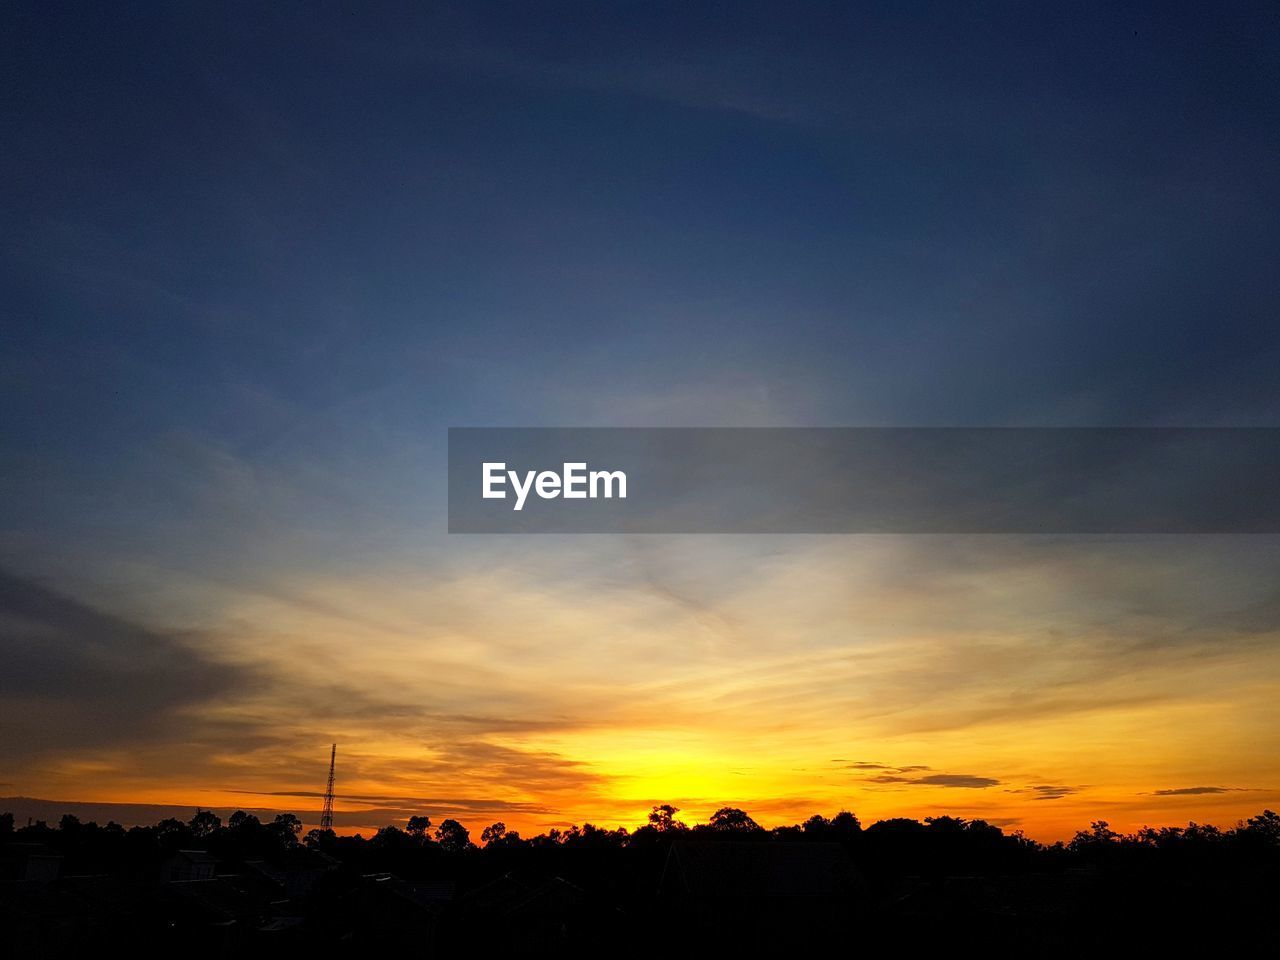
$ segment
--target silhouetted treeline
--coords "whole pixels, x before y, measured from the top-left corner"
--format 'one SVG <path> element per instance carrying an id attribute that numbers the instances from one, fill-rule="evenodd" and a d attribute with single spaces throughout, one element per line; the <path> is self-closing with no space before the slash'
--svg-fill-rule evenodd
<path id="1" fill-rule="evenodd" d="M 456 956 L 483 947 L 533 954 L 633 955 L 738 948 L 815 946 L 833 937 L 892 949 L 905 936 L 917 947 L 946 947 L 979 940 L 990 950 L 1032 954 L 1071 954 L 1084 949 L 1186 947 L 1193 942 L 1258 950 L 1278 945 L 1272 914 L 1280 896 L 1280 815 L 1268 810 L 1229 829 L 1193 824 L 1118 834 L 1100 820 L 1065 843 L 1045 845 L 984 822 L 947 816 L 879 821 L 865 828 L 851 812 L 764 830 L 743 810 L 723 807 L 706 823 L 686 827 L 673 806 L 663 805 L 635 830 L 579 826 L 526 838 L 496 822 L 473 837 L 461 823 L 424 814 L 366 837 L 309 831 L 290 813 L 265 823 L 241 811 L 224 821 L 210 812 L 136 828 L 80 822 L 74 815 L 15 829 L 12 815 L 0 814 L 0 924 L 7 956 L 77 956 L 115 942 L 140 955 L 151 951 L 203 956 L 327 955 L 411 950 L 418 956 Z"/>

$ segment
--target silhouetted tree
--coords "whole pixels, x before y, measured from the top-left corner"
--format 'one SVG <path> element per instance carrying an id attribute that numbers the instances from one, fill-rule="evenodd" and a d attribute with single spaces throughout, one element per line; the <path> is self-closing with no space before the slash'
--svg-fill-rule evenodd
<path id="1" fill-rule="evenodd" d="M 427 834 L 431 826 L 431 821 L 429 816 L 421 815 L 410 816 L 407 822 L 407 832 L 420 842 L 427 839 Z"/>
<path id="2" fill-rule="evenodd" d="M 710 819 L 709 826 L 713 831 L 726 833 L 745 834 L 762 832 L 762 828 L 744 811 L 738 808 L 724 807 L 716 811 Z"/>
<path id="3" fill-rule="evenodd" d="M 573 825 L 561 835 L 561 843 L 566 846 L 580 848 L 587 847 L 599 849 L 622 846 L 626 841 L 628 834 L 625 828 L 610 830 L 598 827 L 590 823 L 580 826 Z"/>
<path id="4" fill-rule="evenodd" d="M 166 818 L 157 823 L 155 829 L 156 836 L 161 840 L 172 839 L 178 840 L 191 836 L 186 824 L 175 818 Z"/>
<path id="5" fill-rule="evenodd" d="M 261 826 L 259 819 L 255 816 L 242 810 L 238 810 L 230 816 L 228 823 L 229 828 L 235 831 L 251 831 Z"/>
<path id="6" fill-rule="evenodd" d="M 507 833 L 507 829 L 504 822 L 498 821 L 483 829 L 481 836 L 482 842 L 486 845 L 502 840 Z"/>
<path id="7" fill-rule="evenodd" d="M 280 838 L 290 842 L 294 841 L 301 833 L 304 824 L 297 816 L 291 813 L 281 813 L 276 816 L 272 824 L 274 831 Z"/>
<path id="8" fill-rule="evenodd" d="M 558 847 L 561 843 L 563 839 L 563 834 L 559 829 L 553 827 L 546 834 L 542 834 L 532 838 L 529 842 L 532 847 L 540 849 L 546 849 Z"/>
<path id="9" fill-rule="evenodd" d="M 925 825 L 911 818 L 889 818 L 874 823 L 866 831 L 870 837 L 877 839 L 890 840 L 894 838 L 904 838 L 917 836 L 925 831 Z"/>
<path id="10" fill-rule="evenodd" d="M 1105 820 L 1093 821 L 1088 831 L 1078 831 L 1068 844 L 1068 848 L 1075 853 L 1096 853 L 1119 840 L 1119 834 L 1110 829 L 1109 823 Z"/>
<path id="11" fill-rule="evenodd" d="M 408 834 L 392 824 L 379 829 L 370 841 L 382 848 L 389 850 L 405 849 L 412 843 L 416 843 Z"/>
<path id="12" fill-rule="evenodd" d="M 943 815 L 945 816 L 928 816 L 924 818 L 924 822 L 930 829 L 939 834 L 955 834 L 962 833 L 967 826 L 967 822 L 962 818 Z"/>
<path id="13" fill-rule="evenodd" d="M 205 838 L 217 832 L 222 826 L 222 820 L 211 811 L 199 810 L 191 819 L 188 825 L 192 835 L 197 838 Z"/>
<path id="14" fill-rule="evenodd" d="M 831 828 L 837 833 L 843 835 L 851 835 L 860 833 L 862 829 L 861 823 L 856 815 L 849 811 L 841 810 L 831 821 Z"/>
<path id="15" fill-rule="evenodd" d="M 668 803 L 654 806 L 648 816 L 648 822 L 656 831 L 663 832 L 688 830 L 687 826 L 675 818 L 680 809 Z"/>
<path id="16" fill-rule="evenodd" d="M 469 831 L 460 823 L 452 819 L 445 819 L 436 830 L 436 839 L 444 850 L 455 852 L 467 849 L 470 845 Z"/>
<path id="17" fill-rule="evenodd" d="M 303 841 L 307 847 L 322 849 L 331 846 L 336 837 L 335 831 L 328 829 L 324 829 L 314 828 L 306 834 Z"/>
<path id="18" fill-rule="evenodd" d="M 1280 846 L 1280 815 L 1269 809 L 1265 809 L 1262 814 L 1248 819 L 1246 825 L 1241 829 L 1271 845 Z"/>
<path id="19" fill-rule="evenodd" d="M 831 828 L 831 822 L 827 818 L 819 814 L 815 814 L 807 819 L 802 826 L 803 831 L 808 834 L 819 835 L 823 834 Z"/>

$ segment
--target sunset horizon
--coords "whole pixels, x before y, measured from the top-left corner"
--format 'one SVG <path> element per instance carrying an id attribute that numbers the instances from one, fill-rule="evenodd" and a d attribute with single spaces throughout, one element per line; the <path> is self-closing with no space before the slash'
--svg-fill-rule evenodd
<path id="1" fill-rule="evenodd" d="M 537 833 L 571 824 L 636 825 L 656 803 L 673 803 L 695 821 L 728 804 L 772 825 L 849 809 L 865 821 L 945 814 L 980 820 L 1045 841 L 1065 840 L 1099 818 L 1119 829 L 1195 822 L 1228 825 L 1276 804 L 1274 757 L 1268 682 L 1257 671 L 1278 656 L 1265 646 L 1190 647 L 1146 664 L 1151 636 L 1167 629 L 1145 612 L 1122 631 L 1104 605 L 1182 586 L 1185 562 L 1246 591 L 1277 548 L 1265 537 L 1244 554 L 1233 538 L 980 538 L 878 536 L 847 544 L 811 537 L 776 538 L 715 544 L 649 537 L 600 548 L 631 580 L 578 568 L 572 579 L 544 562 L 541 572 L 455 576 L 432 591 L 406 571 L 407 587 L 384 577 L 342 592 L 238 595 L 258 633 L 213 642 L 210 629 L 190 622 L 162 630 L 108 614 L 31 582 L 8 581 L 12 615 L 40 625 L 46 638 L 93 623 L 131 652 L 119 670 L 152 670 L 172 685 L 172 724 L 153 748 L 64 745 L 55 759 L 35 760 L 1 792 L 51 800 L 259 808 L 306 814 L 323 799 L 325 744 L 338 739 L 337 826 L 367 832 L 416 814 L 494 822 Z M 421 620 L 457 638 L 458 657 L 417 646 Z M 502 669 L 464 658 L 465 641 L 503 650 Z M 330 667 L 352 644 L 384 651 L 382 658 L 347 657 L 339 676 Z M 202 691 L 211 678 L 218 685 L 197 708 L 177 701 L 190 685 Z M 1248 629 L 1224 608 L 1221 627 L 1205 624 L 1205 637 Z M 744 582 L 709 582 L 717 556 Z M 484 706 L 449 709 L 448 698 L 480 691 Z M 269 656 L 283 636 L 296 637 L 310 664 L 297 666 L 298 645 Z M 1166 597 L 1182 607 L 1221 594 L 1202 579 L 1202 597 Z M 235 738 L 244 733 L 240 749 L 211 749 L 205 737 Z M 561 541 L 560 562 L 577 562 L 583 546 Z M 559 649 L 548 666 L 537 651 L 553 632 Z M 1047 685 L 1018 695 L 1007 688 L 1011 678 Z M 1116 567 L 1081 576 L 1082 556 Z M 1077 611 L 1063 606 L 1061 578 L 1069 576 Z M 403 657 L 418 657 L 419 671 L 406 677 Z M 440 699 L 431 710 L 415 704 L 429 695 Z M 663 580 L 684 578 L 684 595 Z M 479 625 L 458 622 L 484 609 Z M 1024 636 L 1028 620 L 1045 639 Z M 856 643 L 839 638 L 857 624 Z M 653 558 L 665 546 L 661 575 Z"/>
<path id="2" fill-rule="evenodd" d="M 989 4 L 788 2 L 243 4 L 49 5 L 17 1 L 3 10 L 0 172 L 0 952 L 41 959 L 136 942 L 135 956 L 614 956 L 800 949 L 806 939 L 898 949 L 897 930 L 944 949 L 998 942 L 1019 958 L 1154 948 L 1149 916 L 1197 917 L 1216 952 L 1280 935 L 1227 924 L 1280 892 L 1280 159 L 1280 16 L 1274 3 Z"/>

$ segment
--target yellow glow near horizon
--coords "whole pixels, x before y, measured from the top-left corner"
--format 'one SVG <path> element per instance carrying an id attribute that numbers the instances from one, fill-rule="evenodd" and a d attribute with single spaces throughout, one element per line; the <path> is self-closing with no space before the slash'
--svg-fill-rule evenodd
<path id="1" fill-rule="evenodd" d="M 771 826 L 851 809 L 863 819 L 944 814 L 982 818 L 1040 839 L 1060 839 L 1101 817 L 1121 829 L 1196 819 L 1228 824 L 1276 803 L 1280 792 L 1280 731 L 1274 706 L 1280 685 L 1280 646 L 1270 634 L 1214 622 L 1211 584 L 1188 588 L 1189 553 L 1023 548 L 1008 558 L 988 545 L 939 559 L 917 543 L 874 539 L 856 544 L 804 541 L 745 560 L 737 542 L 721 551 L 676 542 L 657 564 L 652 544 L 593 567 L 576 550 L 545 554 L 539 567 L 493 563 L 428 582 L 411 570 L 386 570 L 360 581 L 307 577 L 252 592 L 206 586 L 191 608 L 220 613 L 192 627 L 217 636 L 216 658 L 246 672 L 251 682 L 179 712 L 182 736 L 158 734 L 127 750 L 62 751 L 6 773 L 25 795 L 57 798 L 293 810 L 311 823 L 320 805 L 329 743 L 338 740 L 338 807 L 347 831 L 373 828 L 418 813 L 460 819 L 475 831 L 497 819 L 526 833 L 577 822 L 636 827 L 654 803 L 674 802 L 692 822 L 729 803 Z"/>

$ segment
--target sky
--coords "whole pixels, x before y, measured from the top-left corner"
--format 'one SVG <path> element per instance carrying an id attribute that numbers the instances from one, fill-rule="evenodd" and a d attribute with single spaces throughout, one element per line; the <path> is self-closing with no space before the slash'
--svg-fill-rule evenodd
<path id="1" fill-rule="evenodd" d="M 420 812 L 535 832 L 575 822 L 636 825 L 654 803 L 674 802 L 691 821 L 733 803 L 770 825 L 850 808 L 864 818 L 961 814 L 1054 840 L 1101 818 L 1121 828 L 1195 820 L 1227 824 L 1280 802 L 1280 537 L 466 536 L 445 533 L 445 431 L 451 426 L 1279 426 L 1280 20 L 1272 4 L 1075 4 L 1057 11 L 1014 4 L 480 4 L 66 8 L 17 3 L 2 12 L 0 197 L 0 796 L 123 804 L 293 810 L 314 823 L 332 741 L 338 742 L 339 825 L 364 831 Z"/>

